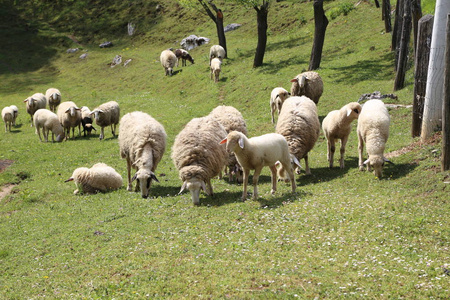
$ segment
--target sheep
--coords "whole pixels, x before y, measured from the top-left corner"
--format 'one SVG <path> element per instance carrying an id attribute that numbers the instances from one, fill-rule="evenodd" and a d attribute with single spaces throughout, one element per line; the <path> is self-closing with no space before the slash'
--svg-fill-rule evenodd
<path id="1" fill-rule="evenodd" d="M 33 118 L 33 122 L 35 127 L 35 131 L 42 143 L 42 139 L 40 133 L 40 128 L 42 128 L 45 142 L 48 142 L 48 136 L 50 129 L 52 132 L 52 141 L 55 142 L 54 135 L 56 135 L 56 142 L 60 142 L 64 139 L 65 135 L 64 130 L 59 120 L 57 115 L 53 112 L 47 109 L 40 109 L 35 112 Z"/>
<path id="2" fill-rule="evenodd" d="M 2 120 L 4 121 L 5 125 L 5 132 L 8 132 L 8 127 L 10 132 L 11 130 L 11 125 L 13 121 L 14 112 L 12 108 L 10 107 L 4 107 L 2 110 Z"/>
<path id="3" fill-rule="evenodd" d="M 47 108 L 46 107 L 47 100 L 44 94 L 40 93 L 36 93 L 24 100 L 25 103 L 26 101 L 26 108 L 27 112 L 30 116 L 31 120 L 31 126 L 33 126 L 33 116 L 35 112 L 39 109 L 43 108 Z"/>
<path id="4" fill-rule="evenodd" d="M 277 87 L 272 90 L 270 99 L 270 103 L 272 120 L 272 124 L 274 124 L 274 115 L 276 109 L 279 115 L 280 112 L 284 102 L 290 95 L 290 93 L 285 89 L 281 87 Z"/>
<path id="5" fill-rule="evenodd" d="M 227 133 L 222 125 L 210 116 L 200 118 L 195 118 L 188 122 L 182 131 L 176 136 L 171 155 L 172 160 L 179 172 L 179 177 L 183 183 L 179 193 L 182 193 L 186 188 L 190 191 L 192 200 L 194 205 L 200 205 L 199 194 L 201 188 L 209 195 L 213 196 L 213 189 L 211 183 L 211 179 L 219 174 L 223 169 L 228 158 L 225 147 L 218 144 Z"/>
<path id="6" fill-rule="evenodd" d="M 300 74 L 291 80 L 292 84 L 290 92 L 292 96 L 305 96 L 311 99 L 317 105 L 321 96 L 323 92 L 323 82 L 321 78 L 317 72 L 312 71 L 308 71 Z"/>
<path id="7" fill-rule="evenodd" d="M 258 197 L 257 185 L 261 171 L 264 166 L 269 166 L 271 171 L 272 183 L 272 195 L 276 191 L 277 179 L 276 180 L 277 170 L 275 165 L 278 160 L 289 174 L 291 181 L 292 192 L 295 193 L 296 185 L 294 177 L 293 170 L 290 159 L 289 148 L 285 139 L 282 135 L 275 133 L 271 133 L 255 137 L 248 139 L 243 133 L 236 131 L 229 132 L 227 137 L 220 142 L 220 144 L 226 143 L 226 150 L 235 154 L 238 161 L 244 170 L 243 181 L 243 189 L 242 200 L 245 201 L 247 196 L 247 187 L 250 170 L 254 170 L 253 180 L 254 190 L 253 196 L 256 201 Z"/>
<path id="8" fill-rule="evenodd" d="M 384 157 L 385 144 L 386 144 L 389 134 L 390 117 L 387 109 L 381 100 L 368 100 L 363 106 L 358 120 L 357 131 L 359 143 L 358 142 L 359 158 L 359 168 L 362 172 L 364 169 L 364 165 L 367 165 L 367 171 L 370 171 L 373 166 L 374 169 L 374 173 L 377 178 L 382 178 L 382 170 L 385 162 L 393 163 Z M 363 162 L 363 153 L 364 143 L 366 143 L 366 151 L 368 155 L 368 159 Z"/>
<path id="9" fill-rule="evenodd" d="M 160 61 L 165 70 L 165 75 L 168 76 L 166 75 L 172 76 L 173 74 L 173 69 L 175 66 L 177 62 L 177 58 L 175 54 L 170 50 L 163 50 L 160 56 Z"/>
<path id="10" fill-rule="evenodd" d="M 242 115 L 235 107 L 222 105 L 217 107 L 211 111 L 210 115 L 222 125 L 227 133 L 227 134 L 232 131 L 239 131 L 246 135 L 247 135 L 247 130 L 246 123 Z M 238 163 L 236 158 L 234 154 L 230 153 L 228 158 L 228 162 L 226 166 L 228 169 L 229 180 L 233 182 L 233 175 L 235 176 L 238 183 L 242 183 L 242 168 Z"/>
<path id="11" fill-rule="evenodd" d="M 221 61 L 225 58 L 226 54 L 226 52 L 224 48 L 222 46 L 218 45 L 213 45 L 212 47 L 211 45 L 209 56 L 210 65 L 213 58 L 217 58 L 221 60 Z"/>
<path id="12" fill-rule="evenodd" d="M 213 58 L 210 65 L 210 75 L 211 81 L 213 78 L 213 74 L 214 76 L 214 81 L 217 83 L 219 80 L 219 75 L 221 71 L 221 66 L 222 62 L 221 60 L 217 58 Z"/>
<path id="13" fill-rule="evenodd" d="M 90 113 L 93 115 L 97 125 L 101 127 L 101 133 L 99 138 L 101 141 L 104 137 L 104 127 L 111 125 L 112 134 L 115 138 L 115 132 L 116 126 L 119 122 L 120 116 L 120 108 L 118 103 L 114 101 L 111 101 L 104 103 L 99 106 Z"/>
<path id="14" fill-rule="evenodd" d="M 83 106 L 82 108 L 81 106 L 81 124 L 83 128 L 83 132 L 85 137 L 87 136 L 85 135 L 90 135 L 92 130 L 94 130 L 96 131 L 95 127 L 91 124 L 93 123 L 91 116 L 91 111 L 87 106 Z"/>
<path id="15" fill-rule="evenodd" d="M 61 102 L 61 93 L 58 89 L 54 88 L 50 88 L 46 91 L 45 95 L 47 99 L 49 106 L 49 107 L 52 112 L 56 112 L 57 105 L 58 106 Z"/>
<path id="16" fill-rule="evenodd" d="M 120 157 L 127 160 L 128 191 L 132 191 L 132 182 L 137 179 L 135 190 L 136 192 L 140 190 L 143 198 L 148 197 L 152 180 L 159 182 L 154 172 L 156 169 L 165 151 L 167 136 L 164 127 L 157 121 L 149 115 L 143 112 L 137 111 L 128 113 L 121 118 L 119 128 L 119 137 Z M 131 167 L 137 171 L 131 179 Z"/>
<path id="17" fill-rule="evenodd" d="M 72 127 L 72 138 L 76 138 L 74 132 L 76 127 L 78 126 L 79 132 L 79 136 L 81 136 L 81 109 L 77 107 L 75 103 L 71 101 L 67 101 L 61 103 L 58 107 L 57 111 L 57 115 L 60 122 L 64 129 L 65 135 L 65 141 L 70 137 L 70 130 Z"/>
<path id="18" fill-rule="evenodd" d="M 358 119 L 359 115 L 361 112 L 361 105 L 356 102 L 352 102 L 345 105 L 339 110 L 334 110 L 328 113 L 324 119 L 322 123 L 322 128 L 325 136 L 327 140 L 327 158 L 329 163 L 329 167 L 333 169 L 333 163 L 335 148 L 335 143 L 337 139 L 341 139 L 340 158 L 340 168 L 343 169 L 344 167 L 344 161 L 345 147 L 349 137 L 351 130 L 351 124 L 353 120 Z"/>
<path id="19" fill-rule="evenodd" d="M 174 52 L 177 58 L 177 62 L 176 66 L 178 67 L 180 59 L 182 60 L 182 66 L 186 66 L 186 60 L 190 61 L 192 65 L 193 63 L 194 65 L 194 60 L 190 54 L 186 50 L 182 49 L 176 49 L 175 52 Z"/>
<path id="20" fill-rule="evenodd" d="M 120 174 L 116 172 L 113 168 L 103 163 L 98 163 L 93 165 L 90 169 L 85 167 L 75 169 L 72 175 L 69 179 L 65 180 L 65 182 L 74 181 L 77 188 L 74 192 L 75 195 L 79 193 L 83 193 L 90 194 L 100 192 L 104 192 L 112 190 L 116 190 L 120 188 L 123 184 L 123 180 Z"/>
<path id="21" fill-rule="evenodd" d="M 276 128 L 276 132 L 285 137 L 288 143 L 291 156 L 291 162 L 297 166 L 297 173 L 300 173 L 300 160 L 305 159 L 305 172 L 307 176 L 311 174 L 308 161 L 308 154 L 310 150 L 312 150 L 317 140 L 320 133 L 320 122 L 318 116 L 317 108 L 313 101 L 307 97 L 303 96 L 299 97 L 295 96 L 293 97 L 289 97 L 284 103 L 280 112 Z M 284 168 L 282 166 L 278 171 L 279 177 L 287 181 L 291 178 L 286 177 Z"/>
<path id="22" fill-rule="evenodd" d="M 18 107 L 14 105 L 11 105 L 10 108 L 13 109 L 13 113 L 14 111 L 13 116 L 12 125 L 15 126 L 16 126 L 16 120 L 18 116 Z"/>

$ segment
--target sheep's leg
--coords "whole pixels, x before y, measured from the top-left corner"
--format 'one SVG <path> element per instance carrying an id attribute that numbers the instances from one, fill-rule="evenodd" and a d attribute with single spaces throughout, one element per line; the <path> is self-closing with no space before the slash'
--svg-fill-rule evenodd
<path id="1" fill-rule="evenodd" d="M 40 126 L 36 127 L 36 132 L 38 135 L 41 142 L 42 142 L 42 139 L 40 133 L 40 127 L 38 127 Z M 5 125 L 6 127 L 6 122 Z"/>
<path id="2" fill-rule="evenodd" d="M 275 107 L 274 109 L 273 105 L 271 105 L 271 112 L 272 120 L 272 124 L 274 124 L 274 117 Z"/>
<path id="3" fill-rule="evenodd" d="M 79 137 L 81 137 L 81 124 L 82 123 L 78 124 L 79 132 Z"/>
<path id="4" fill-rule="evenodd" d="M 345 137 L 341 139 L 341 143 L 340 154 L 341 154 L 340 161 L 340 168 L 343 169 L 345 165 L 344 161 L 345 151 L 345 147 L 348 140 L 348 136 Z"/>
<path id="5" fill-rule="evenodd" d="M 257 186 L 259 179 L 260 174 L 262 169 L 262 166 L 255 168 L 255 169 L 253 177 L 253 181 L 254 189 L 253 198 L 256 200 L 258 197 L 258 193 Z"/>
<path id="6" fill-rule="evenodd" d="M 131 173 L 131 162 L 129 158 L 127 158 L 127 168 L 128 184 L 127 189 L 128 191 L 132 191 Z"/>
<path id="7" fill-rule="evenodd" d="M 333 164 L 335 149 L 335 142 L 334 138 L 329 137 L 327 144 L 327 157 L 329 164 L 329 168 L 333 168 Z"/>
<path id="8" fill-rule="evenodd" d="M 308 155 L 305 155 L 304 159 L 305 161 L 305 174 L 307 175 L 311 175 L 311 172 L 309 166 L 308 159 Z"/>
<path id="9" fill-rule="evenodd" d="M 31 114 L 31 127 L 33 127 L 33 116 Z"/>
<path id="10" fill-rule="evenodd" d="M 243 191 L 242 200 L 245 201 L 247 196 L 247 189 L 248 181 L 250 170 L 248 169 L 244 169 L 243 172 Z"/>
<path id="11" fill-rule="evenodd" d="M 210 79 L 213 80 L 213 70 L 211 69 Z"/>
<path id="12" fill-rule="evenodd" d="M 359 133 L 358 135 L 358 142 L 359 160 L 359 169 L 360 171 L 364 171 L 364 167 L 363 162 L 364 162 L 363 158 L 363 154 L 364 142 L 362 137 Z"/>
<path id="13" fill-rule="evenodd" d="M 48 142 L 48 136 L 49 132 L 44 126 L 43 130 L 43 134 L 45 142 Z"/>
<path id="14" fill-rule="evenodd" d="M 104 127 L 101 127 L 101 133 L 99 138 L 101 141 L 104 137 Z"/>
<path id="15" fill-rule="evenodd" d="M 271 179 L 272 185 L 271 194 L 275 194 L 275 193 L 277 189 L 277 170 L 275 165 L 271 166 L 270 167 L 271 175 Z"/>
<path id="16" fill-rule="evenodd" d="M 206 183 L 207 185 L 207 193 L 209 196 L 213 196 L 214 195 L 213 191 L 213 187 L 212 187 L 210 179 L 208 179 Z"/>
<path id="17" fill-rule="evenodd" d="M 293 168 L 291 163 L 290 163 L 286 165 L 285 168 L 289 175 L 291 180 L 291 185 L 292 193 L 295 193 L 296 187 L 294 171 L 294 168 Z M 309 170 L 309 167 L 308 168 Z"/>

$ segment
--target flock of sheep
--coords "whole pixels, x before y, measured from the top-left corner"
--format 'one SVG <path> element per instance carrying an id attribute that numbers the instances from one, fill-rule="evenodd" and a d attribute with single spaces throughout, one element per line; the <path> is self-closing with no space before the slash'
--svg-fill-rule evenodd
<path id="1" fill-rule="evenodd" d="M 300 160 L 305 159 L 305 174 L 311 174 L 308 162 L 308 154 L 314 146 L 319 136 L 321 126 L 318 115 L 317 105 L 323 92 L 323 82 L 318 73 L 310 71 L 299 74 L 291 80 L 292 84 L 290 93 L 282 87 L 273 88 L 270 97 L 271 121 L 275 124 L 275 111 L 279 114 L 274 133 L 248 138 L 246 122 L 238 110 L 230 106 L 218 106 L 205 117 L 191 119 L 176 137 L 172 149 L 171 157 L 182 182 L 181 193 L 186 189 L 190 191 L 193 203 L 198 206 L 201 189 L 208 195 L 213 195 L 211 179 L 224 173 L 228 174 L 229 180 L 243 183 L 242 201 L 247 198 L 247 188 L 250 171 L 254 169 L 253 182 L 253 198 L 258 198 L 257 183 L 263 167 L 268 166 L 271 172 L 272 194 L 276 191 L 278 178 L 290 182 L 292 192 L 296 191 L 295 174 L 300 172 Z M 147 113 L 137 111 L 125 114 L 121 119 L 119 104 L 113 101 L 102 104 L 92 111 L 87 107 L 80 108 L 72 101 L 61 102 L 61 91 L 51 87 L 45 94 L 37 93 L 24 100 L 27 112 L 41 141 L 40 128 L 47 143 L 50 130 L 52 134 L 52 141 L 60 142 L 70 138 L 70 128 L 74 139 L 76 126 L 81 136 L 81 125 L 85 135 L 94 130 L 93 121 L 101 128 L 100 140 L 104 139 L 104 127 L 111 126 L 112 136 L 116 135 L 116 125 L 120 124 L 118 138 L 121 157 L 126 160 L 127 166 L 128 191 L 132 191 L 132 183 L 136 181 L 135 192 L 140 192 L 142 197 L 148 198 L 152 181 L 159 182 L 156 176 L 156 169 L 165 152 L 167 136 L 164 127 Z M 357 132 L 359 143 L 359 170 L 373 170 L 376 177 L 381 178 L 384 163 L 389 162 L 384 156 L 385 145 L 388 139 L 390 119 L 389 114 L 383 102 L 379 100 L 369 100 L 362 106 L 356 102 L 348 103 L 338 110 L 331 111 L 322 121 L 322 129 L 327 140 L 327 158 L 331 169 L 333 165 L 336 140 L 341 140 L 339 167 L 344 168 L 345 147 L 351 131 L 351 123 L 358 118 Z M 102 163 L 97 163 L 91 168 L 77 168 L 67 181 L 74 181 L 77 187 L 74 193 L 92 193 L 118 189 L 123 185 L 122 177 L 112 168 Z M 179 59 L 195 62 L 187 51 L 169 50 L 161 52 L 161 62 L 167 75 L 172 75 L 173 68 Z M 226 54 L 221 46 L 213 45 L 210 52 L 211 79 L 218 81 L 221 63 Z M 15 105 L 3 108 L 2 115 L 6 131 L 15 125 L 18 109 Z M 364 143 L 369 159 L 363 159 Z M 131 168 L 137 171 L 132 177 Z"/>

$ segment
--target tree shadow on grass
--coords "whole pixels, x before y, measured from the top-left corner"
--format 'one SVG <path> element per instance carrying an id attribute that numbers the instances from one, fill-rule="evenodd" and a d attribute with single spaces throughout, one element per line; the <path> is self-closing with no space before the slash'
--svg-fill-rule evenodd
<path id="1" fill-rule="evenodd" d="M 294 193 L 290 192 L 290 187 L 289 185 L 289 190 L 286 190 L 286 191 L 278 189 L 275 195 L 274 195 L 268 199 L 262 199 L 264 198 L 257 199 L 257 200 L 262 208 L 277 208 L 287 203 L 302 201 L 302 198 L 307 196 L 311 196 L 312 194 L 313 193 L 303 191 L 303 190 L 297 188 L 296 192 Z"/>

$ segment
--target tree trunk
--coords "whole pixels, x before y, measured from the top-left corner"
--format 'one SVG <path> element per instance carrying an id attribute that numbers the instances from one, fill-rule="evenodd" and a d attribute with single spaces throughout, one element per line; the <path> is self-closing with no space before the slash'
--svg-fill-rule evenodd
<path id="1" fill-rule="evenodd" d="M 444 96 L 443 98 L 442 111 L 443 116 L 442 121 L 442 156 L 441 167 L 442 171 L 450 170 L 450 14 L 448 14 L 447 17 L 446 41 L 445 60 L 444 86 L 443 92 Z"/>
<path id="2" fill-rule="evenodd" d="M 411 13 L 410 0 L 404 0 L 404 7 L 403 12 L 404 12 L 402 24 L 402 32 L 399 52 L 398 55 L 398 63 L 396 76 L 394 84 L 394 91 L 396 91 L 403 88 L 404 86 L 406 69 L 407 67 L 409 44 L 411 32 Z"/>
<path id="3" fill-rule="evenodd" d="M 382 20 L 384 20 L 385 25 L 385 29 L 386 33 L 388 33 L 392 31 L 391 16 L 391 9 L 390 0 L 383 0 L 382 3 Z"/>
<path id="4" fill-rule="evenodd" d="M 420 136 L 421 132 L 423 113 L 423 108 L 425 99 L 425 95 L 430 52 L 431 41 L 433 26 L 433 15 L 428 14 L 420 19 L 418 23 L 418 28 L 417 47 L 415 50 L 415 69 L 414 71 L 415 77 L 412 120 L 412 137 Z"/>
<path id="5" fill-rule="evenodd" d="M 446 0 L 437 0 L 433 27 L 433 31 L 431 44 L 430 59 L 428 70 L 425 101 L 423 118 L 422 122 L 421 141 L 424 142 L 432 135 L 434 131 L 441 129 L 442 123 L 442 110 L 444 71 L 444 67 L 445 63 L 444 59 L 446 28 L 446 21 L 447 15 L 450 11 L 450 1 Z"/>
<path id="6" fill-rule="evenodd" d="M 314 0 L 314 5 L 313 3 L 314 11 L 315 28 L 313 45 L 311 53 L 310 61 L 308 70 L 317 70 L 320 66 L 321 59 L 324 42 L 326 29 L 329 22 L 324 12 L 323 5 L 323 0 Z"/>
<path id="7" fill-rule="evenodd" d="M 400 48 L 401 37 L 403 24 L 402 21 L 403 21 L 403 17 L 404 1 L 407 1 L 405 0 L 398 0 L 396 6 L 396 12 L 395 16 L 394 27 L 392 36 L 392 40 L 391 51 L 395 51 L 395 55 L 394 70 L 397 71 L 398 63 L 398 59 Z"/>
<path id="8" fill-rule="evenodd" d="M 413 0 L 412 7 L 412 18 L 414 33 L 414 50 L 415 52 L 417 48 L 418 28 L 418 23 L 420 19 L 421 17 L 422 19 L 421 0 Z"/>
<path id="9" fill-rule="evenodd" d="M 257 46 L 254 59 L 253 67 L 255 68 L 261 66 L 263 63 L 267 41 L 267 34 L 268 22 L 267 24 L 268 9 L 269 1 L 263 1 L 263 4 L 259 7 L 253 6 L 257 13 L 257 23 L 258 39 Z"/>
<path id="10" fill-rule="evenodd" d="M 227 58 L 227 53 L 226 40 L 223 23 L 223 14 L 221 10 L 216 7 L 212 0 L 208 2 L 209 4 L 216 13 L 216 17 L 212 12 L 211 10 L 208 6 L 204 1 L 205 0 L 198 0 L 198 1 L 204 9 L 213 22 L 216 24 L 216 27 L 219 43 L 225 50 L 225 57 L 223 58 Z"/>

